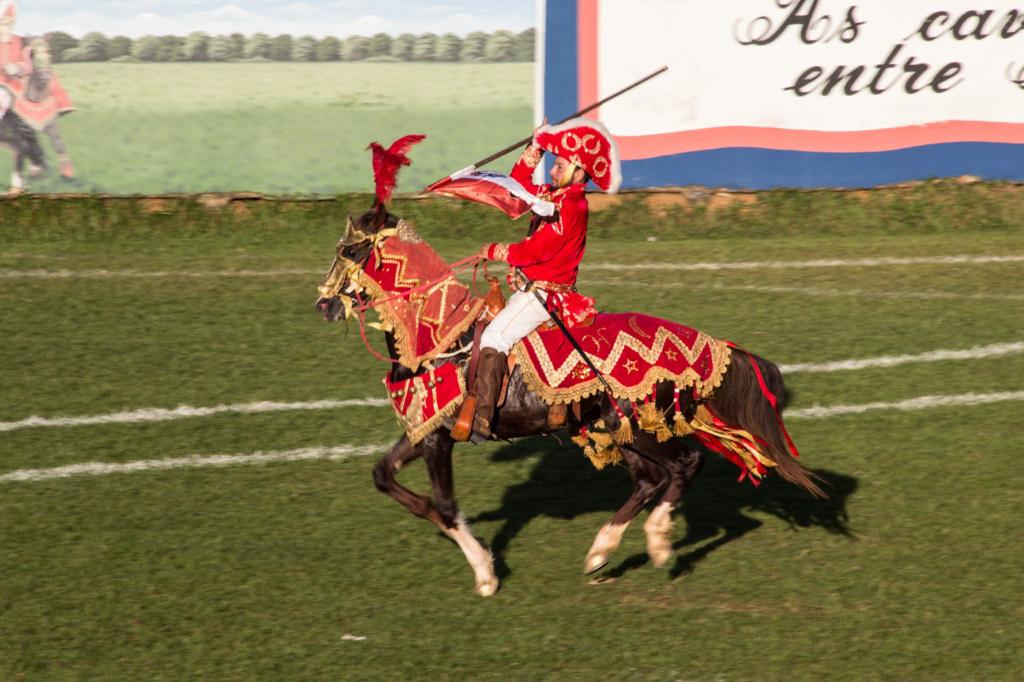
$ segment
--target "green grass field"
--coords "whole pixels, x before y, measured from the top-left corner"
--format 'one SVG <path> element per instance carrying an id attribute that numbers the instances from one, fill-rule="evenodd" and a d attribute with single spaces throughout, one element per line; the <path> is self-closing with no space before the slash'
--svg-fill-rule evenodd
<path id="1" fill-rule="evenodd" d="M 425 133 L 429 138 L 415 150 L 415 165 L 403 177 L 403 187 L 413 191 L 529 134 L 532 128 L 533 64 L 338 63 L 298 64 L 60 64 L 57 72 L 78 110 L 60 119 L 60 128 L 79 175 L 72 183 L 51 176 L 31 182 L 32 192 L 99 192 L 116 194 L 230 191 L 251 191 L 278 194 L 326 194 L 373 189 L 366 146 L 372 139 L 386 144 L 406 133 Z M 9 178 L 10 154 L 0 150 L 0 177 Z"/>
<path id="2" fill-rule="evenodd" d="M 628 478 L 621 468 L 595 472 L 578 449 L 546 439 L 456 449 L 456 486 L 463 510 L 497 554 L 503 589 L 489 601 L 473 595 L 471 571 L 456 547 L 372 488 L 373 457 L 134 472 L 22 482 L 0 479 L 0 680 L 269 679 L 1020 680 L 1022 461 L 1020 401 L 788 420 L 806 464 L 830 481 L 833 498 L 818 504 L 775 478 L 758 489 L 735 483 L 736 468 L 712 458 L 676 515 L 676 556 L 663 571 L 648 565 L 638 522 L 596 585 L 580 571 L 593 535 L 628 494 Z M 384 366 L 365 353 L 355 328 L 326 324 L 312 311 L 316 283 L 330 260 L 344 206 L 315 206 L 294 217 L 202 228 L 157 215 L 124 231 L 60 205 L 31 212 L 23 202 L 5 208 L 0 253 L 0 424 L 40 417 L 99 415 L 144 408 L 380 397 Z M 606 309 L 635 309 L 691 324 L 785 364 L 890 356 L 1024 341 L 1024 262 L 1006 262 L 698 271 L 607 271 L 597 265 L 628 262 L 711 262 L 954 256 L 1023 256 L 1024 236 L 1018 228 L 928 230 L 927 222 L 830 234 L 812 205 L 790 229 L 754 237 L 724 232 L 646 243 L 632 230 L 595 230 L 580 285 Z M 213 415 L 159 422 L 6 429 L 0 436 L 0 477 L 26 469 L 391 442 L 399 430 L 387 407 Z M 1024 353 L 789 377 L 793 409 L 1024 390 Z M 451 260 L 478 249 L 478 237 L 454 238 L 445 225 L 461 210 L 440 202 L 397 205 L 415 214 L 421 231 Z M 425 490 L 422 463 L 402 473 L 404 483 Z M 512 231 L 494 216 L 479 229 L 496 234 Z M 229 276 L 238 270 L 277 272 L 266 276 Z M 599 226 L 615 219 L 614 212 L 594 215 Z"/>

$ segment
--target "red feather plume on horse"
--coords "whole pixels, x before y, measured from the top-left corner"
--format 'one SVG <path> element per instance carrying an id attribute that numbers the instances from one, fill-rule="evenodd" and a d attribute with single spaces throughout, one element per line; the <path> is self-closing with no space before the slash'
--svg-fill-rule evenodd
<path id="1" fill-rule="evenodd" d="M 400 138 L 394 142 L 386 149 L 382 145 L 375 141 L 367 147 L 372 150 L 372 160 L 375 183 L 375 191 L 378 202 L 384 205 L 390 198 L 393 190 L 397 183 L 397 175 L 400 167 L 410 165 L 411 161 L 406 155 L 413 146 L 427 137 L 421 134 L 411 134 Z"/>

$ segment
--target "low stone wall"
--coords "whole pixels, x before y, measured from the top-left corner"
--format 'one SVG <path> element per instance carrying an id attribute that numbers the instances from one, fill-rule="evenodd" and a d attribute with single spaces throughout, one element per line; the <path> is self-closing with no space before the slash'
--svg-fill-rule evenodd
<path id="1" fill-rule="evenodd" d="M 652 213 L 663 215 L 675 210 L 687 212 L 699 209 L 713 212 L 725 209 L 757 205 L 764 195 L 781 191 L 812 195 L 817 194 L 840 194 L 868 201 L 874 197 L 884 196 L 891 198 L 911 191 L 929 182 L 937 182 L 967 185 L 983 182 L 978 178 L 971 175 L 951 179 L 911 182 L 868 189 L 845 190 L 841 189 L 789 190 L 784 189 L 756 191 L 717 189 L 696 186 L 632 189 L 611 195 L 596 191 L 588 192 L 588 200 L 591 210 L 597 212 L 622 205 L 630 200 L 641 200 Z M 146 212 L 158 213 L 171 212 L 182 203 L 195 202 L 211 210 L 231 210 L 242 215 L 248 211 L 248 205 L 254 202 L 274 202 L 295 205 L 339 201 L 337 196 L 277 196 L 248 192 L 178 194 L 136 196 L 92 194 L 27 194 L 9 193 L 0 195 L 0 201 L 17 200 L 22 197 L 57 201 L 76 200 L 88 200 L 104 202 L 136 202 Z M 433 194 L 416 194 L 396 195 L 396 200 L 428 201 L 433 200 L 452 201 Z M 999 187 L 1004 191 L 1022 191 L 1024 183 L 1004 183 L 987 183 Z M 344 198 L 369 195 L 344 194 Z"/>

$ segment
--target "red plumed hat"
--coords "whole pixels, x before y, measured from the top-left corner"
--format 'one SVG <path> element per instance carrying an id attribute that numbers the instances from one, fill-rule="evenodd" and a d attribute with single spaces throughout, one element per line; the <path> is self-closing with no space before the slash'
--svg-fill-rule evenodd
<path id="1" fill-rule="evenodd" d="M 601 189 L 609 193 L 616 193 L 622 181 L 619 151 L 613 138 L 602 124 L 590 119 L 579 117 L 554 126 L 547 125 L 540 127 L 535 135 L 536 142 L 545 150 L 567 159 L 587 172 L 593 182 Z"/>
<path id="2" fill-rule="evenodd" d="M 425 135 L 405 135 L 394 142 L 386 149 L 376 141 L 372 142 L 368 147 L 372 152 L 372 158 L 375 186 L 375 191 L 378 203 L 385 204 L 390 198 L 393 190 L 397 183 L 397 175 L 402 165 L 409 166 L 412 162 L 406 155 L 414 145 L 425 139 Z"/>

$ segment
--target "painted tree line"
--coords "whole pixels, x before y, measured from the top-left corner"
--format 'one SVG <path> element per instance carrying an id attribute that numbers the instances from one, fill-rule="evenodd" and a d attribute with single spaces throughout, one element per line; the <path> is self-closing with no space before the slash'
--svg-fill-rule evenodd
<path id="1" fill-rule="evenodd" d="M 490 62 L 533 61 L 535 32 L 532 28 L 518 33 L 502 30 L 491 33 L 474 32 L 462 37 L 452 33 L 401 34 L 393 37 L 382 32 L 372 36 L 351 36 L 346 38 L 280 35 L 274 37 L 260 32 L 247 37 L 240 33 L 211 36 L 200 31 L 184 36 L 146 36 L 134 39 L 123 36 L 109 37 L 97 32 L 88 33 L 79 40 L 64 32 L 49 33 L 47 37 L 53 58 L 58 62 L 138 61 L 145 62 L 222 62 L 240 60 L 298 62 L 363 61 Z"/>

